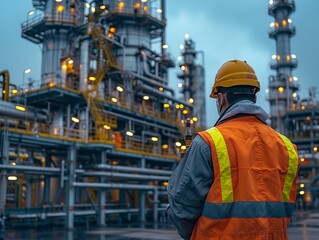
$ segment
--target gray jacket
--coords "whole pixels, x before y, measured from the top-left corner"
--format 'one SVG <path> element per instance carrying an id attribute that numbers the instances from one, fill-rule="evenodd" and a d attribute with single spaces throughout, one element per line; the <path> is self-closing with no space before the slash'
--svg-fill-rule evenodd
<path id="1" fill-rule="evenodd" d="M 207 143 L 197 134 L 192 143 L 182 160 L 181 160 L 170 178 L 168 187 L 169 205 L 167 211 L 169 219 L 175 226 L 181 237 L 185 239 L 190 239 L 194 226 L 199 216 L 201 215 L 203 206 L 207 195 L 214 179 L 214 175 L 211 156 L 211 150 Z M 217 122 L 216 125 L 239 114 L 248 114 L 256 116 L 260 120 L 265 123 L 268 118 L 268 114 L 260 107 L 248 100 L 242 100 L 229 107 Z"/>

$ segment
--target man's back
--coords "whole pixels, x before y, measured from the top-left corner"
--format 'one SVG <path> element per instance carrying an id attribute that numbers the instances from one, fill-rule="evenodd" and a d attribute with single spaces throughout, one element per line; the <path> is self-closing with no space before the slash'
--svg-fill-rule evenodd
<path id="1" fill-rule="evenodd" d="M 287 228 L 292 211 L 295 197 L 295 177 L 298 164 L 298 159 L 294 148 L 290 141 L 260 121 L 254 116 L 241 116 L 227 121 L 214 128 L 200 133 L 204 140 L 211 146 L 215 179 L 207 196 L 202 215 L 196 224 L 193 234 L 193 239 L 201 239 L 197 236 L 205 237 L 202 239 L 248 239 L 252 237 L 256 239 L 287 239 Z M 293 173 L 293 179 L 290 178 L 289 172 Z"/>

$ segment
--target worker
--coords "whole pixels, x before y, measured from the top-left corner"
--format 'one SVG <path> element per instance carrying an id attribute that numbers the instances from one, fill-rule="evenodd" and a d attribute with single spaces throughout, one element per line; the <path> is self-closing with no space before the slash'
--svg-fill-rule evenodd
<path id="1" fill-rule="evenodd" d="M 260 89 L 260 84 L 252 67 L 246 61 L 232 60 L 223 64 L 217 73 L 210 97 L 215 98 L 218 112 L 220 116 L 213 128 L 198 133 L 183 158 L 179 163 L 170 178 L 168 187 L 169 205 L 167 211 L 169 219 L 176 227 L 182 239 L 203 240 L 223 239 L 221 240 L 246 239 L 274 239 L 279 240 L 288 239 L 287 232 L 288 225 L 292 216 L 296 195 L 296 179 L 300 163 L 296 147 L 288 138 L 277 132 L 266 124 L 268 116 L 266 112 L 256 104 L 256 94 Z"/>

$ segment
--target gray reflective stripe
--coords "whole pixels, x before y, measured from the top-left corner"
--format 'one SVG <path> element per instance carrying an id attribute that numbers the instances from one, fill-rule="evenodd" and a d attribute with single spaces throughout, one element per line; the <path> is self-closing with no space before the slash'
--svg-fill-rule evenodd
<path id="1" fill-rule="evenodd" d="M 208 218 L 214 219 L 235 218 L 280 218 L 291 217 L 293 212 L 294 203 L 282 202 L 243 202 L 221 203 L 211 203 L 206 201 L 203 210 L 202 215 Z"/>

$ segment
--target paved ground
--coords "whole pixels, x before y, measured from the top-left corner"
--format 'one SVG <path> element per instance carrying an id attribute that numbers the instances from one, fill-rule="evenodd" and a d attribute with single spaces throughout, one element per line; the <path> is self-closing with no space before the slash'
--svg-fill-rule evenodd
<path id="1" fill-rule="evenodd" d="M 77 229 L 73 231 L 68 231 L 61 229 L 40 228 L 36 229 L 20 229 L 8 230 L 4 233 L 7 240 L 11 239 L 18 240 L 36 239 L 37 240 L 90 240 L 182 240 L 171 226 L 161 226 L 157 226 L 157 229 L 151 228 L 139 228 L 132 226 L 117 228 L 112 228 L 108 227 L 95 229 Z M 296 213 L 292 226 L 289 229 L 289 240 L 319 240 L 319 213 L 303 213 Z"/>

